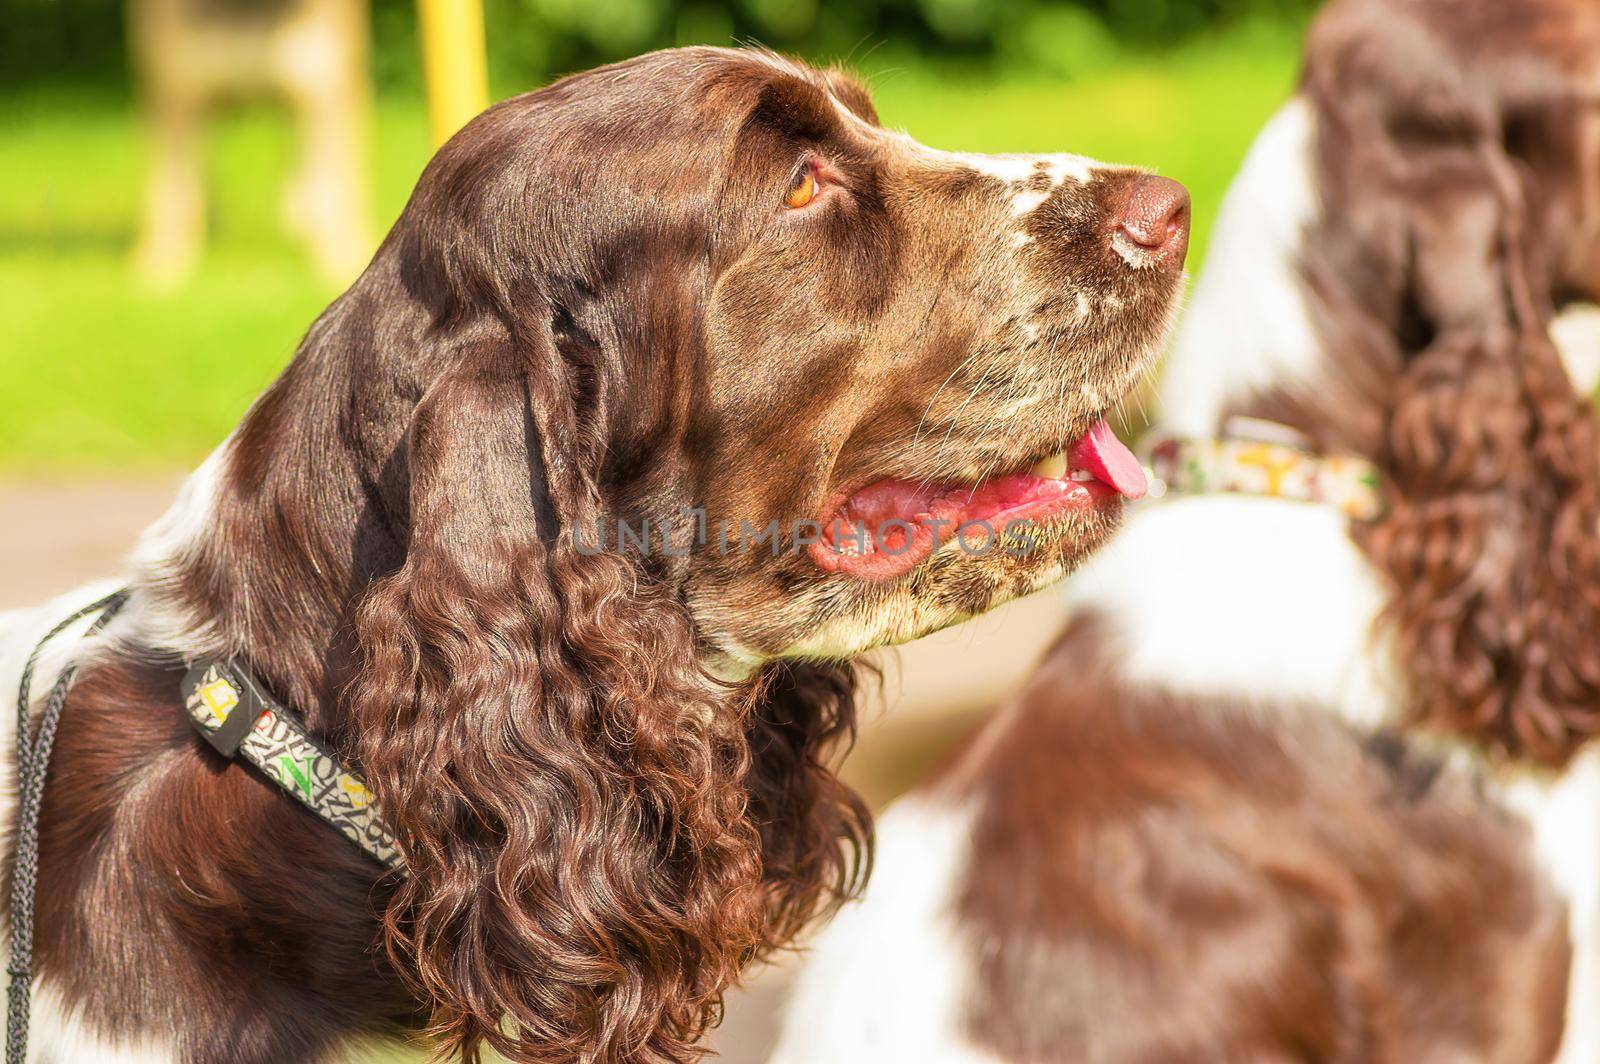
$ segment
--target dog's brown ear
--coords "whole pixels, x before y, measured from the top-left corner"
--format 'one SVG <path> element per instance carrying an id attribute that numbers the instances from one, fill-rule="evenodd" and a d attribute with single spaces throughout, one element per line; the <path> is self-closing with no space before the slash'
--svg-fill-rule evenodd
<path id="1" fill-rule="evenodd" d="M 1373 32 L 1380 5 L 1329 6 L 1312 34 L 1304 89 L 1319 115 L 1315 158 L 1325 217 L 1306 241 L 1318 315 L 1342 385 L 1362 375 L 1359 393 L 1385 415 L 1356 446 L 1384 467 L 1388 511 L 1381 520 L 1356 527 L 1357 538 L 1393 589 L 1387 617 L 1417 723 L 1486 741 L 1514 755 L 1562 764 L 1600 727 L 1600 432 L 1592 402 L 1573 388 L 1551 339 L 1550 250 L 1541 239 L 1543 202 L 1527 168 L 1507 154 L 1505 110 L 1492 78 L 1469 77 L 1450 48 L 1421 45 L 1414 27 L 1399 35 Z"/>
<path id="2" fill-rule="evenodd" d="M 687 1060 L 739 963 L 756 947 L 766 923 L 760 831 L 748 814 L 749 745 L 744 712 L 698 669 L 690 624 L 681 607 L 620 554 L 579 552 L 566 532 L 573 521 L 599 518 L 589 472 L 551 426 L 573 416 L 552 380 L 554 348 L 536 341 L 478 340 L 447 352 L 453 364 L 423 396 L 405 444 L 410 508 L 404 564 L 370 588 L 355 620 L 361 667 L 348 692 L 361 764 L 399 836 L 410 870 L 384 920 L 392 956 L 433 1009 L 434 1029 L 448 1050 L 471 1058 L 483 1042 L 514 1060 Z"/>
<path id="3" fill-rule="evenodd" d="M 840 838 L 863 838 L 865 814 L 823 764 L 822 751 L 851 724 L 848 669 L 772 667 L 735 689 L 702 672 L 697 632 L 677 592 L 620 547 L 601 468 L 637 398 L 675 383 L 624 379 L 626 371 L 666 373 L 659 358 L 629 357 L 619 344 L 651 342 L 647 312 L 627 308 L 647 293 L 615 289 L 594 263 L 595 219 L 556 202 L 573 175 L 541 168 L 527 104 L 504 104 L 475 120 L 431 161 L 373 276 L 413 309 L 406 328 L 386 326 L 386 341 L 416 346 L 398 359 L 419 374 L 423 391 L 391 471 L 405 483 L 388 488 L 404 558 L 368 588 L 352 625 L 359 666 L 345 694 L 360 763 L 395 828 L 410 869 L 384 918 L 390 954 L 431 1008 L 443 1049 L 470 1057 L 485 1043 L 515 1061 L 687 1062 L 737 970 L 851 880 Z"/>

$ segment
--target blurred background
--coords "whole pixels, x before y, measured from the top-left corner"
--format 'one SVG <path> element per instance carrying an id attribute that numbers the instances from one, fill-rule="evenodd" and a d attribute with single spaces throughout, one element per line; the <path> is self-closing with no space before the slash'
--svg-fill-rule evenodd
<path id="1" fill-rule="evenodd" d="M 460 0 L 0 0 L 0 416 L 0 609 L 32 603 L 85 579 L 114 573 L 138 532 L 166 507 L 181 477 L 229 432 L 253 397 L 282 369 L 313 317 L 353 278 L 401 207 L 449 116 L 429 115 L 424 43 L 449 49 Z M 535 88 L 566 72 L 675 43 L 758 43 L 852 69 L 870 85 L 884 122 L 939 148 L 976 151 L 1070 151 L 1149 167 L 1189 184 L 1195 199 L 1197 270 L 1220 196 L 1255 132 L 1295 84 L 1299 37 L 1316 0 L 485 0 L 478 52 L 492 99 Z M 845 773 L 878 807 L 906 787 L 1028 669 L 1062 619 L 1049 593 L 883 656 L 884 686 L 864 707 L 866 726 Z M 785 974 L 780 964 L 733 998 L 715 1044 L 732 1064 L 761 1061 Z"/>

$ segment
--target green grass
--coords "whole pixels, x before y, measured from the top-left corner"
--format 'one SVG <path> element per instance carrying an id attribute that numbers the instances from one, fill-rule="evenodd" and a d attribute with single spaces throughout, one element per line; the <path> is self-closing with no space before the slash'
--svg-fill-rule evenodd
<path id="1" fill-rule="evenodd" d="M 252 108 L 220 122 L 209 151 L 212 241 L 202 271 L 188 287 L 167 296 L 143 290 L 127 267 L 141 191 L 144 144 L 137 117 L 125 99 L 54 91 L 20 95 L 0 101 L 0 354 L 0 474 L 100 473 L 168 468 L 193 462 L 230 430 L 251 398 L 281 369 L 315 314 L 336 294 L 315 281 L 297 247 L 278 227 L 278 192 L 294 147 L 286 120 L 270 108 Z M 1253 134 L 1292 87 L 1297 37 L 1291 29 L 1234 29 L 1164 56 L 1110 55 L 1074 79 L 1037 73 L 995 77 L 971 70 L 870 55 L 863 63 L 884 120 L 937 147 L 979 151 L 1071 151 L 1153 167 L 1190 185 L 1197 202 L 1197 263 L 1215 206 Z M 396 216 L 426 156 L 425 126 L 419 100 L 380 100 L 374 144 L 376 224 L 386 226 Z"/>

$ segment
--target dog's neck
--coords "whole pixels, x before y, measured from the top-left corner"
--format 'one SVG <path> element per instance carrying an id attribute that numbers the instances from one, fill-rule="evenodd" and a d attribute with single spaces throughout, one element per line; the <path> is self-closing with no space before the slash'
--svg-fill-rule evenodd
<path id="1" fill-rule="evenodd" d="M 1189 693 L 1330 704 L 1348 719 L 1368 725 L 1395 719 L 1405 695 L 1405 674 L 1386 649 L 1379 617 L 1388 601 L 1383 579 L 1350 537 L 1350 521 L 1333 506 L 1240 494 L 1171 497 L 1132 508 L 1125 530 L 1067 586 L 1073 606 L 1094 608 L 1110 617 L 1124 679 Z M 1314 391 L 1327 356 L 1317 336 L 1304 290 L 1301 247 L 1318 209 L 1313 163 L 1314 116 L 1304 100 L 1287 104 L 1260 135 L 1223 204 L 1210 253 L 1162 379 L 1160 429 L 1170 435 L 1209 438 L 1225 434 L 1227 416 L 1263 394 Z M 1592 392 L 1600 367 L 1600 312 L 1567 313 L 1552 332 L 1576 388 Z"/>
<path id="2" fill-rule="evenodd" d="M 376 348 L 349 313 L 351 296 L 344 297 L 319 318 L 290 366 L 251 407 L 229 438 L 190 476 L 169 511 L 144 534 L 132 558 L 134 628 L 150 650 L 162 655 L 241 657 L 278 698 L 303 713 L 316 730 L 336 729 L 333 695 L 349 677 L 353 649 L 345 638 L 357 604 L 371 581 L 397 567 L 404 554 L 404 471 L 395 461 L 416 395 L 392 382 L 371 383 Z"/>
<path id="3" fill-rule="evenodd" d="M 1373 634 L 1385 597 L 1377 575 L 1348 535 L 1348 520 L 1331 507 L 1255 496 L 1221 494 L 1171 498 L 1134 507 L 1123 533 L 1067 585 L 1069 600 L 1107 615 L 1124 680 L 1178 691 L 1267 701 L 1330 702 L 1349 719 L 1373 723 L 1391 717 L 1402 687 Z M 1163 377 L 1161 429 L 1174 435 L 1212 437 L 1221 433 L 1227 410 L 1257 393 L 1311 379 L 1323 357 L 1303 294 L 1297 251 L 1317 208 L 1312 173 L 1313 114 L 1302 100 L 1283 108 L 1257 139 L 1218 216 L 1213 244 Z"/>
<path id="4" fill-rule="evenodd" d="M 343 681 L 335 665 L 337 632 L 351 610 L 352 564 L 328 548 L 331 541 L 355 542 L 355 526 L 314 499 L 285 500 L 274 492 L 251 495 L 238 485 L 236 435 L 225 442 L 188 478 L 170 509 L 142 537 L 133 557 L 133 627 L 149 652 L 191 660 L 200 656 L 237 658 L 259 672 L 275 693 L 308 717 L 318 730 L 332 729 L 330 693 Z M 300 531 L 302 539 L 290 549 L 285 526 L 314 511 L 327 525 Z"/>

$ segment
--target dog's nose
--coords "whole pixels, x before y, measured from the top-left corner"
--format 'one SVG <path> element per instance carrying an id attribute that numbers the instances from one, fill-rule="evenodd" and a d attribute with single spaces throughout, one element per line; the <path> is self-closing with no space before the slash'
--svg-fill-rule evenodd
<path id="1" fill-rule="evenodd" d="M 1133 250 L 1165 262 L 1182 265 L 1187 253 L 1190 225 L 1190 194 L 1183 185 L 1170 179 L 1152 176 L 1140 176 L 1134 180 L 1127 191 L 1125 200 L 1113 223 L 1113 235 L 1131 243 Z"/>

